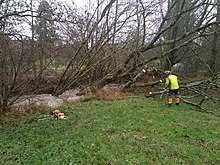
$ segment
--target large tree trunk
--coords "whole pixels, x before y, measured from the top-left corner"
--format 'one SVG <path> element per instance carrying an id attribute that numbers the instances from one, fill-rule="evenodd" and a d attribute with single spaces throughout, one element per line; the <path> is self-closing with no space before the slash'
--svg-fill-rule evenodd
<path id="1" fill-rule="evenodd" d="M 174 15 L 173 18 L 170 19 L 170 21 L 168 21 L 168 23 L 173 21 L 174 23 L 175 21 L 175 24 L 170 30 L 168 33 L 167 38 L 169 40 L 176 40 L 177 36 L 178 38 L 179 30 L 179 25 L 180 25 L 178 21 L 179 20 L 178 15 L 179 11 L 180 13 L 180 7 L 182 6 L 180 6 L 182 2 L 182 0 L 177 1 L 173 0 L 169 0 L 168 3 L 168 8 L 169 8 L 173 5 L 174 5 L 173 9 L 175 9 L 170 13 Z M 170 51 L 170 52 L 167 56 L 164 68 L 166 70 L 171 70 L 172 66 L 175 64 L 175 60 L 176 56 L 175 58 L 176 51 Z M 168 50 L 171 50 L 175 48 L 176 46 L 176 42 L 171 43 L 168 47 Z"/>
<path id="2" fill-rule="evenodd" d="M 220 22 L 220 0 L 217 0 L 217 12 L 216 19 L 217 23 L 218 24 L 214 25 L 214 29 L 215 31 L 213 37 L 212 50 L 211 52 L 210 67 L 213 73 L 216 74 L 217 70 L 216 71 L 217 67 L 217 64 L 216 59 L 217 61 L 217 57 L 219 54 L 219 49 L 218 51 L 219 46 L 219 42 L 220 28 L 219 24 Z"/>

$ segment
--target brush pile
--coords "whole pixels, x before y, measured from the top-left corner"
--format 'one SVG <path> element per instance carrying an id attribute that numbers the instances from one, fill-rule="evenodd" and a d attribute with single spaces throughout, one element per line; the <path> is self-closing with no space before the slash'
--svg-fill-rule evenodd
<path id="1" fill-rule="evenodd" d="M 200 110 L 208 112 L 205 107 L 205 105 L 209 104 L 212 108 L 216 110 L 220 108 L 220 79 L 219 75 L 216 76 L 210 79 L 208 79 L 197 81 L 193 81 L 186 83 L 182 84 L 181 87 L 182 93 L 184 94 L 182 97 L 182 101 L 183 101 L 188 104 L 190 104 L 200 109 Z M 214 112 L 209 112 L 212 113 Z"/>
<path id="2" fill-rule="evenodd" d="M 215 112 L 219 113 L 218 108 L 220 111 L 220 75 L 218 74 L 210 78 L 199 80 L 192 80 L 182 76 L 176 73 L 173 74 L 176 74 L 180 79 L 182 78 L 188 81 L 182 82 L 184 81 L 180 81 L 180 88 L 181 100 L 186 103 L 192 105 L 197 108 L 195 109 L 199 111 L 200 111 L 214 114 Z M 137 80 L 145 74 L 145 72 L 141 71 L 132 79 L 126 83 L 124 87 L 126 88 L 131 87 L 149 87 L 151 88 L 150 92 L 145 96 L 148 97 L 153 97 L 159 95 L 161 99 L 165 93 L 166 94 L 168 92 L 163 90 L 164 84 L 165 83 L 161 80 L 161 76 L 159 79 L 154 79 L 154 81 L 147 82 L 141 83 L 137 81 Z M 211 111 L 206 109 L 207 105 L 211 110 Z M 161 74 L 164 71 L 159 70 Z"/>

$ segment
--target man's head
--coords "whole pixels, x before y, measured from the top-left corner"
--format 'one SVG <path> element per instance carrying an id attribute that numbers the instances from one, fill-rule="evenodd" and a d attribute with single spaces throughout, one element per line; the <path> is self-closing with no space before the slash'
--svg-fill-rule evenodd
<path id="1" fill-rule="evenodd" d="M 171 73 L 171 71 L 165 71 L 164 73 L 166 77 L 170 75 Z"/>

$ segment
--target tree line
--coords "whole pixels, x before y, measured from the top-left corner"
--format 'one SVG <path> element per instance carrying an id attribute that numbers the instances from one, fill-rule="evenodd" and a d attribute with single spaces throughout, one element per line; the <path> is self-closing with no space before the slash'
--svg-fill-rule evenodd
<path id="1" fill-rule="evenodd" d="M 0 0 L 0 92 L 0 107 L 1 111 L 5 111 L 23 95 L 40 93 L 44 88 L 54 95 L 58 96 L 71 87 L 83 85 L 100 87 L 112 82 L 125 83 L 132 80 L 143 66 L 150 64 L 162 70 L 173 70 L 175 66 L 181 66 L 181 74 L 185 76 L 194 77 L 198 75 L 209 77 L 216 77 L 220 70 L 220 54 L 218 45 L 220 44 L 220 0 L 119 0 L 98 0 L 87 3 L 84 7 L 79 7 L 72 3 L 64 3 L 51 0 L 34 0 L 26 1 L 22 0 L 18 2 L 14 0 Z"/>

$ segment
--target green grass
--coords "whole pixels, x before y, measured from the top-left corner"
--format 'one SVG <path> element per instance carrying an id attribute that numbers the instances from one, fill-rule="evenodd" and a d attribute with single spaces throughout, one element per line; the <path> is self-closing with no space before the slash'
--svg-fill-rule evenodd
<path id="1" fill-rule="evenodd" d="M 71 164 L 127 164 L 166 164 L 199 164 L 220 164 L 220 118 L 216 116 L 191 110 L 189 105 L 183 103 L 179 106 L 174 106 L 169 108 L 165 106 L 166 100 L 162 100 L 138 96 L 138 97 L 114 101 L 89 100 L 59 107 L 68 116 L 68 120 L 56 121 L 48 117 L 48 120 L 39 120 L 42 116 L 31 116 L 19 118 L 19 124 L 6 124 L 1 127 L 0 141 L 1 153 L 0 164 L 32 164 L 34 165 L 43 164 L 51 165 L 62 164 L 66 165 Z"/>

